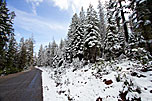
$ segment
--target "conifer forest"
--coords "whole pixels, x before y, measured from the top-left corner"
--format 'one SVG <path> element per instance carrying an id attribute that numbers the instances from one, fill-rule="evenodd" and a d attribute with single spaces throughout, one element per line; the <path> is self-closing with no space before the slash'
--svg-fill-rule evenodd
<path id="1" fill-rule="evenodd" d="M 31 36 L 27 39 L 23 37 L 18 42 L 16 39 L 13 26 L 16 15 L 15 11 L 8 8 L 7 4 L 7 0 L 0 0 L 0 75 L 2 78 L 9 75 L 33 70 L 35 68 L 41 71 L 42 73 L 40 77 L 42 81 L 41 87 L 43 90 L 43 101 L 152 101 L 152 0 L 106 0 L 105 4 L 101 0 L 97 1 L 99 6 L 95 7 L 90 3 L 86 10 L 83 6 L 79 12 L 75 12 L 70 20 L 68 31 L 65 39 L 64 37 L 58 42 L 54 39 L 49 41 L 47 45 L 41 44 L 37 53 L 35 50 L 35 44 L 36 42 L 34 36 Z M 0 79 L 0 91 L 1 89 L 1 77 Z M 0 92 L 0 101 L 1 101 L 1 94 Z M 3 101 L 9 101 L 8 99 Z"/>

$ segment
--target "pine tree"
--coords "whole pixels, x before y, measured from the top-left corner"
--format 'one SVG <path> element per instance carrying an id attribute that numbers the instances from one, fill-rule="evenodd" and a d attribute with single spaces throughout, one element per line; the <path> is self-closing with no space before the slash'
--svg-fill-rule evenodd
<path id="1" fill-rule="evenodd" d="M 68 50 L 67 48 L 67 54 L 69 54 L 69 59 L 71 63 L 73 58 L 74 57 L 76 56 L 75 44 L 76 36 L 75 34 L 77 34 L 77 31 L 76 33 L 78 25 L 79 21 L 78 15 L 75 13 L 72 18 L 72 24 L 71 22 L 70 28 L 68 32 L 68 48 L 67 46 Z"/>
<path id="2" fill-rule="evenodd" d="M 38 54 L 38 58 L 37 65 L 39 66 L 43 66 L 42 63 L 44 54 L 43 53 L 43 46 L 41 44 Z"/>
<path id="3" fill-rule="evenodd" d="M 45 59 L 46 57 L 45 62 L 46 62 L 45 65 L 47 66 L 51 66 L 52 61 L 51 52 L 51 46 L 52 48 L 51 43 L 49 43 L 48 47 L 46 49 L 44 55 L 45 53 Z"/>
<path id="4" fill-rule="evenodd" d="M 82 7 L 79 15 L 80 19 L 80 23 L 81 27 L 83 27 L 85 23 L 86 18 L 85 13 L 83 7 Z"/>
<path id="5" fill-rule="evenodd" d="M 151 25 L 152 21 L 152 1 L 150 0 L 130 0 L 130 3 L 129 8 L 131 8 L 133 13 L 132 14 L 130 17 L 132 22 L 133 28 L 132 27 L 133 34 L 138 42 L 139 42 L 138 46 L 143 47 L 144 47 L 149 51 L 150 51 L 152 55 L 152 40 L 151 42 L 152 38 L 152 23 Z"/>
<path id="6" fill-rule="evenodd" d="M 6 49 L 7 45 L 5 45 L 5 49 L 4 47 L 0 52 L 0 75 L 3 74 L 4 74 L 4 70 L 6 67 L 7 60 L 6 57 L 6 53 L 7 53 Z"/>
<path id="7" fill-rule="evenodd" d="M 18 53 L 17 48 L 17 43 L 13 35 L 12 35 L 9 40 L 9 42 L 7 54 L 7 66 L 5 67 L 8 67 L 4 70 L 6 70 L 6 74 L 14 73 L 18 72 L 18 64 L 16 58 L 17 57 L 18 57 L 17 51 Z"/>
<path id="8" fill-rule="evenodd" d="M 82 7 L 80 14 L 80 19 L 77 14 L 74 14 L 72 18 L 72 22 L 70 26 L 70 28 L 68 34 L 68 49 L 69 47 L 68 51 L 70 52 L 68 52 L 70 56 L 70 60 L 71 62 L 73 58 L 79 58 L 80 61 L 83 57 L 83 46 L 84 30 L 84 25 L 85 17 L 84 12 Z"/>
<path id="9" fill-rule="evenodd" d="M 6 42 L 8 42 L 9 37 L 12 33 L 13 35 L 14 28 L 13 30 L 13 26 L 12 23 L 13 25 L 13 20 L 15 16 L 15 13 L 13 12 L 9 13 L 9 10 L 6 6 L 6 1 L 4 0 L 0 0 L 0 51 L 3 50 L 4 45 L 5 47 Z"/>
<path id="10" fill-rule="evenodd" d="M 58 53 L 57 53 L 60 59 L 64 59 L 65 48 L 65 44 L 66 44 L 64 40 L 61 39 L 59 46 L 59 48 Z"/>
<path id="11" fill-rule="evenodd" d="M 53 59 L 52 63 L 52 67 L 54 67 L 55 68 L 57 63 L 54 62 L 58 61 L 57 56 L 58 45 L 56 44 L 55 40 L 53 40 L 51 50 L 51 58 Z"/>
<path id="12" fill-rule="evenodd" d="M 103 54 L 104 50 L 104 43 L 106 35 L 106 28 L 105 15 L 103 6 L 100 0 L 98 2 L 99 18 L 99 22 L 100 20 L 99 24 L 101 39 L 101 52 L 102 58 L 103 56 L 104 52 Z"/>
<path id="13" fill-rule="evenodd" d="M 56 66 L 61 67 L 59 66 L 63 66 L 62 65 L 65 60 L 64 61 L 65 57 L 65 55 L 64 57 L 65 53 L 66 49 L 65 51 L 66 47 L 65 48 L 66 45 L 65 40 L 63 40 L 61 39 L 59 46 L 59 48 L 57 52 L 58 58 L 58 62 Z"/>
<path id="14" fill-rule="evenodd" d="M 100 57 L 100 49 L 101 45 L 100 40 L 102 39 L 100 39 L 101 37 L 99 31 L 99 20 L 97 16 L 97 12 L 94 10 L 92 5 L 90 4 L 89 8 L 87 10 L 86 22 L 87 26 L 86 24 L 86 29 L 84 39 L 84 52 L 85 60 L 90 60 L 90 62 L 95 62 L 97 57 Z"/>
<path id="15" fill-rule="evenodd" d="M 57 50 L 58 46 L 55 41 L 56 40 L 53 40 L 51 50 L 51 57 L 55 57 L 57 54 Z"/>
<path id="16" fill-rule="evenodd" d="M 33 37 L 31 38 L 28 39 L 28 41 L 27 39 L 25 43 L 27 51 L 27 63 L 28 61 L 27 65 L 29 66 L 32 66 L 34 61 L 33 59 L 34 47 L 34 41 Z"/>
<path id="17" fill-rule="evenodd" d="M 76 47 L 77 49 L 77 56 L 79 57 L 79 61 L 80 60 L 85 57 L 83 56 L 84 52 L 83 54 L 84 46 L 84 40 L 85 30 L 86 18 L 85 13 L 83 9 L 83 8 L 82 6 L 79 16 L 80 16 L 79 19 L 79 25 L 78 30 L 79 34 L 75 37 L 80 39 L 77 39 L 77 43 L 79 44 L 75 45 L 78 47 Z"/>
<path id="18" fill-rule="evenodd" d="M 125 11 L 125 8 L 128 8 L 125 6 L 129 6 L 125 3 L 125 0 L 110 0 L 108 5 L 108 7 L 109 5 L 108 10 L 111 11 L 111 17 L 115 19 L 116 26 L 117 26 L 120 31 L 121 29 L 123 33 L 120 34 L 124 34 L 126 42 L 130 41 L 129 40 L 129 35 L 127 23 L 128 22 L 125 17 L 125 13 L 129 13 Z M 123 6 L 122 4 L 123 2 Z M 109 23 L 109 20 L 108 21 Z"/>
<path id="19" fill-rule="evenodd" d="M 60 49 L 62 50 L 64 46 L 64 43 L 62 39 L 61 40 L 59 46 Z"/>
<path id="20" fill-rule="evenodd" d="M 19 70 L 21 71 L 26 68 L 27 68 L 27 48 L 24 41 L 24 38 L 21 38 L 19 46 Z"/>
<path id="21" fill-rule="evenodd" d="M 42 65 L 44 66 L 48 66 L 47 62 L 48 60 L 47 54 L 48 50 L 47 44 L 44 48 L 42 54 L 43 52 L 42 57 L 43 57 L 42 60 Z"/>
<path id="22" fill-rule="evenodd" d="M 101 41 L 103 45 L 104 38 L 105 40 L 106 28 L 105 17 L 103 5 L 102 6 L 101 0 L 98 1 L 99 17 L 99 21 L 100 21 L 99 25 L 101 37 Z"/>
<path id="23" fill-rule="evenodd" d="M 7 65 L 6 60 L 6 53 L 7 43 L 9 40 L 9 36 L 13 34 L 13 29 L 14 31 L 13 26 L 13 20 L 15 16 L 15 13 L 13 12 L 10 13 L 8 8 L 6 6 L 6 1 L 4 0 L 0 0 L 0 74 L 2 74 L 4 70 L 5 67 L 6 69 L 6 63 Z"/>
<path id="24" fill-rule="evenodd" d="M 124 36 L 123 29 L 120 25 L 119 16 L 118 17 L 119 13 L 118 15 L 119 12 L 117 12 L 117 8 L 118 9 L 116 5 L 117 5 L 118 2 L 110 0 L 107 8 L 107 16 L 108 18 L 107 21 L 108 19 L 107 23 L 108 23 L 107 31 L 104 44 L 104 58 L 107 60 L 109 60 L 120 56 L 124 51 L 124 45 L 125 47 L 124 41 L 125 37 Z"/>
<path id="25" fill-rule="evenodd" d="M 83 40 L 84 34 L 83 23 L 84 22 L 80 22 L 80 20 L 76 14 L 75 18 L 76 18 L 75 24 L 76 23 L 74 32 L 72 33 L 73 35 L 73 39 L 71 43 L 72 45 L 71 49 L 72 47 L 72 53 L 74 58 L 77 58 L 78 57 L 80 61 L 83 57 Z M 81 20 L 83 21 L 83 19 Z"/>
<path id="26" fill-rule="evenodd" d="M 118 0 L 119 8 L 117 12 L 116 11 L 117 22 L 119 22 L 121 18 L 122 22 L 122 25 L 125 37 L 126 41 L 127 43 L 129 39 L 129 34 L 128 30 L 127 21 L 125 17 L 125 13 L 124 9 L 126 6 L 127 5 L 122 5 L 123 2 L 125 2 L 125 0 Z M 121 15 L 120 17 L 119 15 L 119 11 Z M 118 25 L 119 25 L 119 24 L 118 23 Z"/>

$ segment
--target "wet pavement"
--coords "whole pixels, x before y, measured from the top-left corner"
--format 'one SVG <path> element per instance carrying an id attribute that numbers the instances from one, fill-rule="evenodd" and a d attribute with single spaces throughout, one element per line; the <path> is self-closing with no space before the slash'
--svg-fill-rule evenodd
<path id="1" fill-rule="evenodd" d="M 42 92 L 43 91 L 42 88 L 42 82 L 41 71 L 38 69 L 35 68 L 31 70 L 26 72 L 16 73 L 18 74 L 9 75 L 5 77 L 0 77 L 0 101 L 43 101 Z"/>

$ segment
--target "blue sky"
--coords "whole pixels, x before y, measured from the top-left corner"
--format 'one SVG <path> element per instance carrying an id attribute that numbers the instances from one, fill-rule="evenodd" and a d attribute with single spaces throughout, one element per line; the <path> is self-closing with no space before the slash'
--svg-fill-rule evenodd
<path id="1" fill-rule="evenodd" d="M 60 41 L 62 37 L 62 39 L 66 38 L 67 33 L 71 19 L 73 13 L 78 12 L 81 8 L 83 5 L 85 11 L 90 3 L 94 5 L 95 9 L 97 6 L 98 0 L 6 0 L 8 8 L 12 11 L 15 11 L 16 16 L 14 22 L 14 26 L 16 38 L 19 43 L 20 38 L 23 37 L 26 39 L 32 36 L 33 34 L 35 41 L 35 51 L 38 52 L 40 45 L 43 44 L 43 46 L 48 45 L 49 42 L 52 42 L 53 38 L 58 44 Z"/>

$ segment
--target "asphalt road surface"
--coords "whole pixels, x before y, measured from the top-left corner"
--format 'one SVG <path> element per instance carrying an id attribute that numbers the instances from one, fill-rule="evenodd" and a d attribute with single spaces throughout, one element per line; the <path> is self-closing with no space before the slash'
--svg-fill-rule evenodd
<path id="1" fill-rule="evenodd" d="M 42 92 L 43 91 L 42 88 L 42 82 L 41 71 L 38 69 L 35 68 L 31 70 L 30 71 L 18 73 L 16 74 L 12 74 L 5 77 L 0 77 L 0 101 L 43 101 Z"/>

